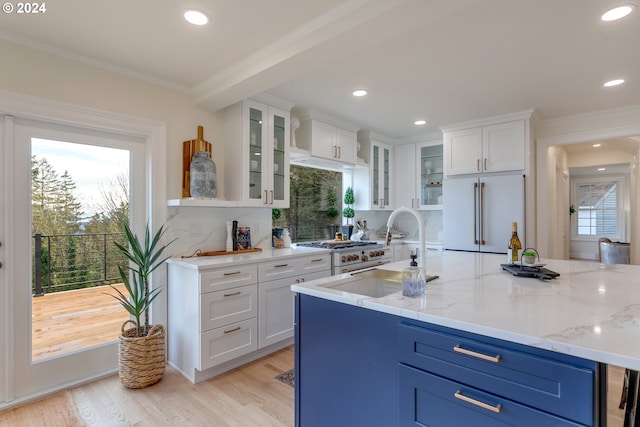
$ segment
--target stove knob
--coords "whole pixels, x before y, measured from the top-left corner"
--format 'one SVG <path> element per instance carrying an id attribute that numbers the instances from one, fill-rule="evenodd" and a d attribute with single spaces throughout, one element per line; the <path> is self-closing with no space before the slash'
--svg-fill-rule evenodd
<path id="1" fill-rule="evenodd" d="M 375 256 L 375 252 L 373 251 L 372 250 L 369 254 L 370 257 L 374 257 Z"/>
<path id="2" fill-rule="evenodd" d="M 384 250 L 381 250 L 380 253 L 381 256 L 384 256 L 385 254 Z"/>
<path id="3" fill-rule="evenodd" d="M 362 261 L 365 262 L 369 259 L 368 258 L 367 255 L 362 255 Z"/>
<path id="4" fill-rule="evenodd" d="M 352 261 L 353 259 L 352 255 L 347 255 L 347 257 L 346 257 L 348 262 Z"/>
<path id="5" fill-rule="evenodd" d="M 353 255 L 353 260 L 357 260 L 356 261 L 360 259 L 360 256 L 358 254 L 354 254 L 356 255 Z"/>
<path id="6" fill-rule="evenodd" d="M 341 262 L 346 262 L 346 256 L 343 255 L 341 258 Z"/>

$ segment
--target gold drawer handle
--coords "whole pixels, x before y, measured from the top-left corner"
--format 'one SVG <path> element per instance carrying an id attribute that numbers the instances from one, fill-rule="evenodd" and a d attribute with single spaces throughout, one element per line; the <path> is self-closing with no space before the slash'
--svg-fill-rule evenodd
<path id="1" fill-rule="evenodd" d="M 274 265 L 274 268 L 279 268 L 286 267 L 289 265 L 287 264 L 280 264 L 278 265 Z"/>
<path id="2" fill-rule="evenodd" d="M 320 262 L 324 260 L 321 258 L 319 259 L 314 259 L 310 260 L 310 262 L 314 263 L 316 262 Z"/>
<path id="3" fill-rule="evenodd" d="M 224 276 L 237 275 L 241 273 L 240 271 L 235 271 L 233 272 L 227 272 L 223 273 Z"/>
<path id="4" fill-rule="evenodd" d="M 229 330 L 224 330 L 225 335 L 226 334 L 234 332 L 240 330 L 241 328 L 242 327 L 238 326 L 234 328 Z"/>
<path id="5" fill-rule="evenodd" d="M 460 353 L 470 356 L 482 359 L 488 361 L 496 363 L 500 362 L 502 356 L 498 355 L 494 356 L 490 356 L 462 348 L 459 344 L 453 347 L 453 351 Z"/>
<path id="6" fill-rule="evenodd" d="M 463 395 L 459 390 L 454 393 L 454 397 L 461 400 L 474 405 L 490 411 L 496 413 L 501 413 L 501 404 L 494 406 L 488 404 Z"/>
<path id="7" fill-rule="evenodd" d="M 242 294 L 241 293 L 241 291 L 235 291 L 237 292 L 227 293 L 223 294 L 224 297 L 228 297 L 238 295 Z"/>

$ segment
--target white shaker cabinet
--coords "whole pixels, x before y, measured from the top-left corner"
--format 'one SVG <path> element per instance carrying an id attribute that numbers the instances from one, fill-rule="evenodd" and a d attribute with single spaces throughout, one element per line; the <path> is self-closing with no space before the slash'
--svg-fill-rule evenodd
<path id="1" fill-rule="evenodd" d="M 403 206 L 421 210 L 441 210 L 443 197 L 442 187 L 443 175 L 443 156 L 442 139 L 415 144 L 399 145 L 395 147 L 394 156 L 395 171 L 400 171 L 394 175 L 395 201 L 395 207 Z"/>
<path id="2" fill-rule="evenodd" d="M 224 109 L 225 167 L 225 198 L 241 201 L 242 206 L 289 208 L 289 175 L 290 115 L 289 111 L 249 99 Z"/>
<path id="3" fill-rule="evenodd" d="M 444 155 L 444 175 L 454 175 L 523 170 L 525 169 L 525 151 L 526 147 L 525 132 L 525 120 L 516 120 L 507 122 L 455 130 L 447 130 L 443 131 Z"/>
<path id="4" fill-rule="evenodd" d="M 246 263 L 240 265 L 197 269 L 180 263 L 168 262 L 168 362 L 192 382 L 196 383 L 263 356 L 291 344 L 294 330 L 294 295 L 290 288 L 291 284 L 331 276 L 331 253 L 321 253 L 313 255 L 284 257 L 262 262 Z"/>

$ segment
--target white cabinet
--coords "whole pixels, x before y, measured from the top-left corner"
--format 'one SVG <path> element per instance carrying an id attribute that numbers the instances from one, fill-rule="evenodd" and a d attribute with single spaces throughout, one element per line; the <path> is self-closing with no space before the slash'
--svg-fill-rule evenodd
<path id="1" fill-rule="evenodd" d="M 443 197 L 442 187 L 443 175 L 443 151 L 441 139 L 422 143 L 401 145 L 396 146 L 394 154 L 395 164 L 395 170 L 402 172 L 394 174 L 395 207 L 403 206 L 421 210 L 441 210 Z"/>
<path id="2" fill-rule="evenodd" d="M 447 130 L 443 131 L 444 155 L 444 175 L 455 175 L 524 170 L 526 165 L 525 158 L 526 141 L 525 136 L 525 120 L 515 120 L 507 122 L 456 130 Z"/>
<path id="3" fill-rule="evenodd" d="M 330 160 L 334 166 L 343 165 L 355 165 L 357 157 L 357 136 L 355 128 L 339 120 L 315 111 L 308 110 L 297 112 L 301 122 L 296 134 L 297 147 L 310 153 L 311 158 Z"/>
<path id="4" fill-rule="evenodd" d="M 290 288 L 291 284 L 331 276 L 331 256 L 328 252 L 314 255 L 285 257 L 275 260 L 245 264 L 235 267 L 214 267 L 201 270 L 179 263 L 169 262 L 168 273 L 168 320 L 167 324 L 168 362 L 194 383 L 201 381 L 277 350 L 292 342 L 294 315 L 294 295 Z"/>
<path id="5" fill-rule="evenodd" d="M 392 197 L 391 191 L 394 173 L 393 168 L 393 152 L 391 146 L 371 139 L 370 144 L 370 154 L 368 167 L 358 167 L 354 172 L 354 193 L 356 201 L 353 207 L 357 210 L 393 210 L 394 204 L 391 199 Z"/>
<path id="6" fill-rule="evenodd" d="M 294 333 L 294 294 L 290 289 L 291 284 L 313 280 L 331 275 L 331 257 L 328 253 L 316 256 L 266 263 L 259 265 L 259 275 L 260 279 L 259 290 L 259 321 L 258 328 L 259 334 L 258 339 L 259 349 L 270 345 L 292 337 Z"/>
<path id="7" fill-rule="evenodd" d="M 289 165 L 290 115 L 288 111 L 249 99 L 224 109 L 225 133 L 225 198 L 233 200 L 240 200 L 243 206 L 257 206 L 289 208 Z"/>

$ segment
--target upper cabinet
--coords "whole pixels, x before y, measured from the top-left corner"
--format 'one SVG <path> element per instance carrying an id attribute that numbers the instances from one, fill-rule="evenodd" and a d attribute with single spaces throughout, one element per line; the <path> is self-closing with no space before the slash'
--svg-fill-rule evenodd
<path id="1" fill-rule="evenodd" d="M 356 130 L 353 126 L 331 117 L 315 111 L 305 110 L 296 112 L 297 116 L 300 120 L 300 125 L 296 132 L 296 148 L 307 153 L 309 157 L 302 157 L 302 161 L 295 160 L 301 164 L 308 163 L 312 165 L 314 160 L 318 160 L 318 165 L 326 164 L 330 167 L 352 166 L 356 164 L 357 158 L 357 137 Z M 323 160 L 330 161 L 322 164 Z"/>
<path id="2" fill-rule="evenodd" d="M 361 150 L 367 150 L 369 157 L 367 160 L 368 167 L 358 167 L 354 169 L 353 176 L 354 190 L 356 201 L 354 206 L 356 210 L 391 210 L 395 207 L 392 201 L 392 190 L 393 180 L 395 176 L 393 169 L 393 151 L 391 145 L 370 138 L 368 131 L 362 131 L 358 133 L 358 141 L 362 147 Z"/>
<path id="3" fill-rule="evenodd" d="M 225 196 L 234 200 L 240 200 L 242 206 L 289 208 L 289 167 L 290 113 L 285 110 L 250 99 L 224 109 L 225 133 Z"/>
<path id="4" fill-rule="evenodd" d="M 395 175 L 395 207 L 403 206 L 421 210 L 442 210 L 443 152 L 442 139 L 420 143 L 397 145 L 395 149 L 395 170 L 402 172 Z"/>
<path id="5" fill-rule="evenodd" d="M 481 173 L 526 170 L 526 161 L 525 157 L 527 145 L 526 119 L 520 119 L 480 126 L 461 128 L 462 129 L 451 128 L 443 131 L 444 156 L 444 175 L 476 174 Z"/>

